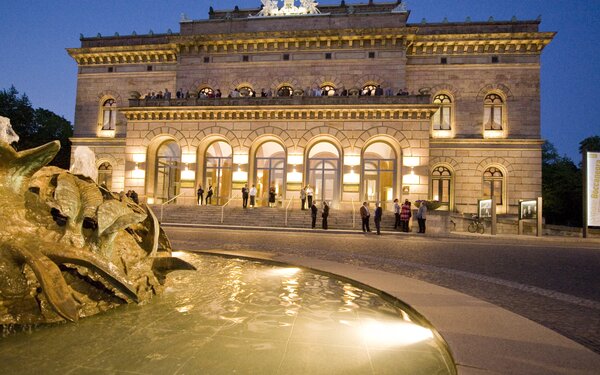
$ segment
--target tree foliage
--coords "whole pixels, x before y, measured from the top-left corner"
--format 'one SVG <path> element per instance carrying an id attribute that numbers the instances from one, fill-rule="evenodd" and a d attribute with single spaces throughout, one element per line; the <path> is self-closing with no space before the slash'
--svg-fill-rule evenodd
<path id="1" fill-rule="evenodd" d="M 58 166 L 62 168 L 68 169 L 69 165 L 71 148 L 71 143 L 69 139 L 73 133 L 72 125 L 69 121 L 58 115 L 48 110 L 41 108 L 34 109 L 26 94 L 19 94 L 15 87 L 11 86 L 9 90 L 0 90 L 0 116 L 8 117 L 11 121 L 13 129 L 20 137 L 19 141 L 16 145 L 17 150 L 23 150 L 39 146 L 53 140 L 59 140 L 61 144 L 61 150 L 55 158 L 50 164 Z"/>
<path id="2" fill-rule="evenodd" d="M 587 138 L 586 138 L 580 142 L 579 151 L 581 154 L 584 150 L 587 151 L 600 152 L 600 136 L 592 136 Z"/>

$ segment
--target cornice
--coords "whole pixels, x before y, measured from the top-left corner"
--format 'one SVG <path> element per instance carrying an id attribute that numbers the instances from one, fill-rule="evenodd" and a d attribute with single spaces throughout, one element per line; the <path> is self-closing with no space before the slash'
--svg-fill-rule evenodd
<path id="1" fill-rule="evenodd" d="M 407 56 L 447 55 L 468 54 L 486 54 L 490 53 L 501 54 L 539 54 L 552 40 L 556 33 L 550 32 L 543 32 L 539 33 L 496 33 L 474 34 L 419 35 L 411 35 L 407 37 L 408 41 L 407 46 Z"/>
<path id="2" fill-rule="evenodd" d="M 177 61 L 177 46 L 174 44 L 163 44 L 161 45 L 121 46 L 109 47 L 73 48 L 67 49 L 70 56 L 80 65 L 120 64 L 150 63 L 154 64 L 159 63 L 173 63 Z"/>
<path id="3" fill-rule="evenodd" d="M 104 147 L 120 147 L 126 145 L 126 138 L 122 137 L 118 138 L 100 137 L 72 137 L 68 139 L 74 144 L 81 145 L 85 144 L 90 145 L 100 145 Z"/>
<path id="4" fill-rule="evenodd" d="M 413 104 L 409 105 L 342 105 L 328 106 L 324 105 L 314 106 L 287 106 L 283 108 L 279 106 L 245 106 L 173 107 L 128 107 L 120 109 L 129 122 L 136 121 L 194 121 L 229 120 L 288 120 L 292 121 L 317 120 L 429 120 L 438 107 L 434 105 Z"/>
<path id="5" fill-rule="evenodd" d="M 467 146 L 471 149 L 476 149 L 477 147 L 472 146 L 483 146 L 483 149 L 487 149 L 491 146 L 497 146 L 501 147 L 514 146 L 513 148 L 517 146 L 541 146 L 544 144 L 544 140 L 538 139 L 524 139 L 520 138 L 500 139 L 495 139 L 451 138 L 438 139 L 440 138 L 432 138 L 430 141 L 430 148 L 441 148 L 445 149 L 452 148 L 463 148 Z"/>

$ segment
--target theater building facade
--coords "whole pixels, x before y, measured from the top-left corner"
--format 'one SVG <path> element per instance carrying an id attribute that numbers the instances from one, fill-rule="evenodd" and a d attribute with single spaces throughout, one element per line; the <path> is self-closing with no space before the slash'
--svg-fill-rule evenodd
<path id="1" fill-rule="evenodd" d="M 539 31 L 540 20 L 440 22 L 409 22 L 409 12 L 402 3 L 377 3 L 318 6 L 310 0 L 298 4 L 287 0 L 281 4 L 263 0 L 264 7 L 250 10 L 210 11 L 207 20 L 181 20 L 179 32 L 140 35 L 81 37 L 81 47 L 67 50 L 79 66 L 73 146 L 88 146 L 96 152 L 99 180 L 115 192 L 134 189 L 145 202 L 157 204 L 176 198 L 177 204 L 195 204 L 197 186 L 214 187 L 213 203 L 223 204 L 237 195 L 244 184 L 257 186 L 259 204 L 266 204 L 269 187 L 274 187 L 280 203 L 299 196 L 302 185 L 310 184 L 318 201 L 327 200 L 340 209 L 362 201 L 381 202 L 389 209 L 394 198 L 414 200 L 423 199 L 441 201 L 441 209 L 474 213 L 478 198 L 495 196 L 499 213 L 517 213 L 518 200 L 541 196 L 540 59 L 543 48 L 551 41 L 555 33 Z"/>

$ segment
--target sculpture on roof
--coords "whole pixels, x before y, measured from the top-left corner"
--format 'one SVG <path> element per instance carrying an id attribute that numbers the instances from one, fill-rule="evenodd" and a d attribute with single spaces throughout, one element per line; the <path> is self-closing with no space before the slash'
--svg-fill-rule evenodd
<path id="1" fill-rule="evenodd" d="M 295 5 L 296 0 L 284 0 L 283 6 L 279 9 L 278 0 L 261 0 L 262 8 L 260 12 L 253 17 L 285 16 L 300 15 L 310 15 L 321 14 L 317 7 L 318 3 L 313 0 L 300 0 L 300 6 Z"/>

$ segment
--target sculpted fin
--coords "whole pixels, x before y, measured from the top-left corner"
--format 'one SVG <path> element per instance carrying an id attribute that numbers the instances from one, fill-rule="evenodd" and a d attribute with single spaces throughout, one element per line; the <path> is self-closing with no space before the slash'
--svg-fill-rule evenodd
<path id="1" fill-rule="evenodd" d="M 0 186 L 8 187 L 16 192 L 20 192 L 24 183 L 25 179 L 29 178 L 36 172 L 46 165 L 53 159 L 60 149 L 60 144 L 57 140 L 32 149 L 18 152 L 6 142 L 0 141 Z"/>

